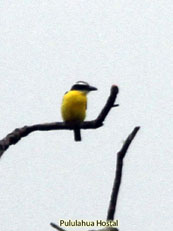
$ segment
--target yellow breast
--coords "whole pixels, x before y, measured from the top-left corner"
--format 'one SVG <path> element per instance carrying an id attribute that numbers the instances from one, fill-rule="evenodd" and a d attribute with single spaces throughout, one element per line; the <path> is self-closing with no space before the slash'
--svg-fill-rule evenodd
<path id="1" fill-rule="evenodd" d="M 86 113 L 87 98 L 85 93 L 75 90 L 73 90 L 68 92 L 64 95 L 61 108 L 61 112 L 63 120 L 67 122 L 83 121 L 85 119 Z"/>

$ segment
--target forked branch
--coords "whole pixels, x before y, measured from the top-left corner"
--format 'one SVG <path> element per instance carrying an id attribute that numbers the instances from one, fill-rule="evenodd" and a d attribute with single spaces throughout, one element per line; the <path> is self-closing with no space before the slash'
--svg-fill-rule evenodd
<path id="1" fill-rule="evenodd" d="M 13 145 L 17 143 L 21 138 L 25 137 L 31 133 L 35 131 L 41 131 L 60 130 L 71 130 L 74 128 L 70 125 L 68 125 L 63 122 L 51 122 L 53 123 L 35 124 L 37 125 L 26 126 L 16 129 L 1 140 L 0 141 L 0 158 L 4 152 L 8 149 L 10 145 Z M 100 113 L 96 119 L 91 121 L 86 121 L 82 123 L 81 122 L 80 129 L 95 129 L 100 127 L 103 126 L 103 122 L 112 107 L 118 106 L 118 105 L 113 103 L 115 102 L 118 92 L 118 87 L 114 85 L 111 88 L 110 96 L 109 96 L 107 101 L 105 105 Z"/>

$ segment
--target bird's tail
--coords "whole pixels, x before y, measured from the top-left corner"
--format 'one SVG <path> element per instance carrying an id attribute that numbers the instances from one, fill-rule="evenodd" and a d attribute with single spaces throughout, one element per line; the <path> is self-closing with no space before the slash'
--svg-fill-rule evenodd
<path id="1" fill-rule="evenodd" d="M 81 141 L 81 134 L 80 129 L 76 128 L 74 130 L 74 137 L 75 141 Z"/>

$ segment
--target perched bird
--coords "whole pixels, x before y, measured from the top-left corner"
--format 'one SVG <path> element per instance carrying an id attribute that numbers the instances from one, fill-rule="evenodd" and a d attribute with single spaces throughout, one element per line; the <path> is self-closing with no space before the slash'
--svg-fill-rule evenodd
<path id="1" fill-rule="evenodd" d="M 61 108 L 61 112 L 64 122 L 74 127 L 74 137 L 75 141 L 81 141 L 80 127 L 80 123 L 84 121 L 86 115 L 87 103 L 87 94 L 91 91 L 97 90 L 98 89 L 94 87 L 89 85 L 87 82 L 82 81 L 78 81 L 72 86 L 70 91 L 66 92 L 63 98 Z"/>

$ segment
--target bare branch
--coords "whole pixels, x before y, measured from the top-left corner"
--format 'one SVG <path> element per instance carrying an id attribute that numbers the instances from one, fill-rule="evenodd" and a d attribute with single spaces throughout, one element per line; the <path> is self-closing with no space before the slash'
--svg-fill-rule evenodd
<path id="1" fill-rule="evenodd" d="M 31 133 L 35 131 L 41 131 L 60 130 L 71 130 L 75 128 L 73 126 L 68 124 L 68 125 L 63 122 L 52 122 L 54 123 L 50 123 L 38 124 L 29 126 L 25 126 L 21 128 L 16 129 L 5 137 L 4 139 L 0 140 L 0 158 L 4 152 L 8 149 L 10 145 L 13 145 L 17 143 L 21 138 L 25 137 Z M 114 85 L 111 88 L 111 92 L 105 105 L 100 113 L 96 119 L 91 121 L 86 121 L 82 123 L 81 122 L 80 129 L 95 129 L 100 127 L 103 126 L 103 122 L 105 119 L 111 108 L 115 106 L 114 103 L 116 99 L 118 92 L 118 87 Z"/>
<path id="2" fill-rule="evenodd" d="M 117 86 L 113 85 L 111 89 L 111 91 L 110 96 L 109 96 L 107 101 L 104 107 L 95 121 L 95 122 L 99 127 L 99 125 L 101 126 L 107 115 L 112 107 L 114 107 L 114 103 L 119 90 Z"/>
<path id="3" fill-rule="evenodd" d="M 116 212 L 116 207 L 118 196 L 122 176 L 123 160 L 132 141 L 140 128 L 139 126 L 137 127 L 135 127 L 131 133 L 127 138 L 124 143 L 121 149 L 117 154 L 117 158 L 116 171 L 111 197 L 111 198 L 108 210 L 107 218 L 108 222 L 110 220 L 114 220 L 115 210 Z M 118 228 L 112 227 L 107 227 L 107 228 L 96 230 L 88 230 L 91 231 L 118 231 Z M 65 230 L 64 230 L 58 226 L 52 223 L 51 222 L 51 226 L 55 228 L 60 231 L 67 231 Z"/>
<path id="4" fill-rule="evenodd" d="M 66 231 L 66 230 L 53 223 L 50 223 L 51 226 L 56 229 L 60 231 Z"/>
<path id="5" fill-rule="evenodd" d="M 111 198 L 108 210 L 107 219 L 108 220 L 113 220 L 115 214 L 117 201 L 119 189 L 121 182 L 122 173 L 123 163 L 123 159 L 125 156 L 129 146 L 140 128 L 141 127 L 135 127 L 131 134 L 128 136 L 121 149 L 117 154 L 116 174 L 115 177 L 112 191 Z"/>

